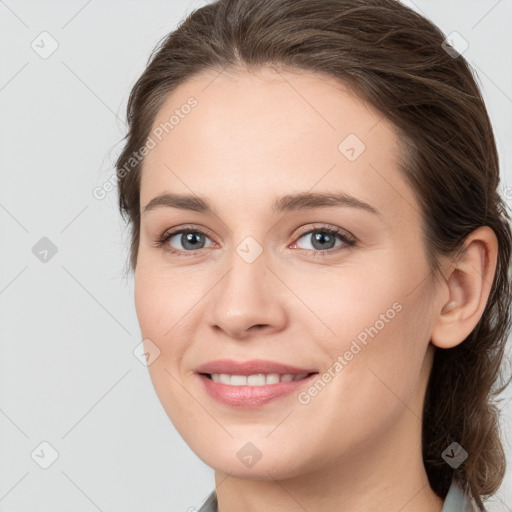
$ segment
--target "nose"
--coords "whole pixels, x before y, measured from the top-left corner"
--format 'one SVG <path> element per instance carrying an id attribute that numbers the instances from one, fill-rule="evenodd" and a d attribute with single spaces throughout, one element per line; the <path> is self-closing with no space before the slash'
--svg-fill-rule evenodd
<path id="1" fill-rule="evenodd" d="M 264 252 L 254 261 L 250 263 L 246 261 L 235 252 L 230 261 L 231 265 L 229 269 L 215 286 L 210 295 L 206 319 L 210 328 L 222 333 L 227 337 L 240 340 L 280 331 L 286 327 L 287 318 L 286 309 L 287 291 L 286 287 L 273 270 L 268 267 Z"/>

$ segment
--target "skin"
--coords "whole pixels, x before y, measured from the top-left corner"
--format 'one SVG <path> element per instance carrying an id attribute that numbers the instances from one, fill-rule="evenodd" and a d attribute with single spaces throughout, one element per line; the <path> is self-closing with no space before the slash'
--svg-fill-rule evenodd
<path id="1" fill-rule="evenodd" d="M 298 510 L 369 512 L 378 509 L 406 512 L 439 512 L 443 502 L 429 486 L 421 455 L 421 423 L 423 403 L 435 347 L 448 348 L 462 342 L 475 326 L 485 307 L 496 265 L 497 240 L 490 228 L 480 227 L 467 242 L 462 257 L 441 259 L 442 274 L 438 283 L 432 279 L 421 231 L 420 206 L 397 166 L 399 134 L 383 116 L 333 80 L 303 71 L 263 69 L 205 73 L 180 85 L 165 101 L 154 122 L 156 128 L 194 95 L 199 104 L 146 155 L 141 178 L 141 234 L 135 278 L 135 304 L 142 335 L 161 350 L 149 369 L 156 393 L 177 430 L 197 456 L 214 469 L 220 512 Z M 272 360 L 325 372 L 360 333 L 377 322 L 397 302 L 402 307 L 350 361 L 308 404 L 299 403 L 296 392 L 253 410 L 235 409 L 213 400 L 203 390 L 194 369 L 201 364 L 219 358 Z M 379 214 L 347 205 L 274 213 L 270 207 L 276 197 L 295 192 L 343 192 L 371 205 Z M 166 192 L 207 197 L 217 213 L 201 213 L 163 206 L 143 211 L 151 199 Z M 206 233 L 205 245 L 184 255 L 171 254 L 169 247 L 186 252 L 179 235 L 160 248 L 154 243 L 164 232 L 190 224 Z M 318 248 L 308 231 L 328 227 L 342 227 L 358 240 L 350 247 L 337 238 L 336 247 Z M 367 148 L 352 162 L 337 147 L 349 134 L 356 134 Z M 238 255 L 236 248 L 249 235 L 257 241 L 263 252 L 250 264 Z M 243 464 L 236 453 L 250 441 L 262 455 L 251 468 Z"/>

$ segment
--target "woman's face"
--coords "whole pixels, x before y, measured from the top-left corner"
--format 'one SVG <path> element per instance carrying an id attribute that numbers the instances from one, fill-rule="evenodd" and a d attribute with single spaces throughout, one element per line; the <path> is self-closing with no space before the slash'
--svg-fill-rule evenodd
<path id="1" fill-rule="evenodd" d="M 399 137 L 385 118 L 333 81 L 308 72 L 274 72 L 267 68 L 257 72 L 209 73 L 183 83 L 166 101 L 155 120 L 141 179 L 141 230 L 135 281 L 136 311 L 149 356 L 149 370 L 157 393 L 170 419 L 189 446 L 205 463 L 225 473 L 258 479 L 292 477 L 344 461 L 354 472 L 358 462 L 381 464 L 385 454 L 400 441 L 405 452 L 418 456 L 422 406 L 434 348 L 429 342 L 435 293 L 422 241 L 420 207 L 398 168 Z M 221 377 L 217 383 L 200 373 L 273 374 L 262 387 L 262 377 Z M 300 374 L 317 373 L 293 382 L 274 383 L 283 373 Z M 237 367 L 241 363 L 256 360 L 292 366 L 295 370 L 268 365 Z M 199 368 L 220 360 L 231 360 L 234 367 Z M 159 246 L 162 235 L 187 229 L 189 234 L 174 234 Z"/>

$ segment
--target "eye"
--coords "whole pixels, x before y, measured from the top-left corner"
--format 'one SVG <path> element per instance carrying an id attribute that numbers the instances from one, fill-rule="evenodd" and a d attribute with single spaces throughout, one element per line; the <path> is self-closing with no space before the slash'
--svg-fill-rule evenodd
<path id="1" fill-rule="evenodd" d="M 335 226 L 315 226 L 314 229 L 304 230 L 300 230 L 298 239 L 290 248 L 296 248 L 309 255 L 313 254 L 322 256 L 327 255 L 331 255 L 340 251 L 356 245 L 357 241 L 354 236 L 344 230 Z M 211 239 L 203 230 L 192 227 L 186 227 L 166 232 L 154 243 L 158 247 L 164 247 L 169 252 L 173 254 L 187 256 L 193 256 L 200 255 L 200 249 L 212 247 L 216 245 Z M 304 239 L 305 243 L 300 241 Z"/>
<path id="2" fill-rule="evenodd" d="M 193 228 L 185 228 L 177 230 L 166 232 L 156 241 L 156 247 L 162 247 L 165 245 L 167 250 L 172 253 L 187 255 L 187 256 L 196 251 L 214 245 L 210 238 L 201 230 Z M 209 246 L 207 240 L 211 242 Z"/>
<path id="3" fill-rule="evenodd" d="M 298 241 L 293 244 L 292 248 L 296 247 L 300 249 L 322 255 L 336 253 L 339 251 L 355 245 L 357 240 L 347 232 L 337 227 L 332 227 L 320 226 L 302 233 Z M 303 238 L 306 243 L 300 242 Z"/>

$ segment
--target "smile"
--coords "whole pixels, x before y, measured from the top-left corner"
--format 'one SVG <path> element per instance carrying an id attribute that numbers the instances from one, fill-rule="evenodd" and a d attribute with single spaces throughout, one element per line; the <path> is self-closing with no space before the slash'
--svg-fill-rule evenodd
<path id="1" fill-rule="evenodd" d="M 310 374 L 306 373 L 296 375 L 292 374 L 280 374 L 276 373 L 243 375 L 237 375 L 213 373 L 214 374 L 205 374 L 214 382 L 234 386 L 262 386 L 272 384 L 277 384 L 281 382 L 288 382 L 302 380 Z"/>
<path id="2" fill-rule="evenodd" d="M 211 374 L 201 373 L 197 375 L 204 390 L 209 397 L 226 406 L 243 409 L 256 409 L 275 400 L 282 399 L 299 391 L 310 384 L 313 379 L 317 378 L 318 372 L 312 373 L 290 374 L 275 374 L 277 373 L 244 375 L 230 374 Z"/>

